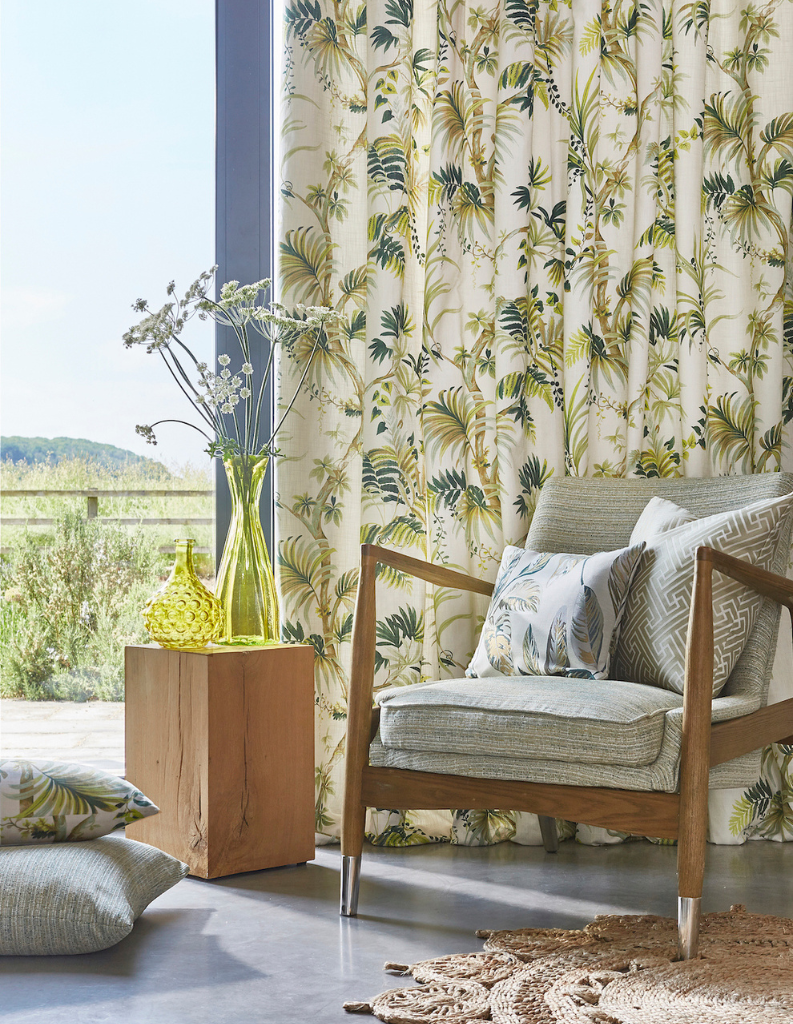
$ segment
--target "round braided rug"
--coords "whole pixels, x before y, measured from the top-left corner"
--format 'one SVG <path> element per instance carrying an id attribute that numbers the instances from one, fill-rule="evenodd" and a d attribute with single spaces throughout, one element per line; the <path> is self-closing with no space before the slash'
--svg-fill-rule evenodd
<path id="1" fill-rule="evenodd" d="M 410 965 L 387 963 L 383 967 L 388 974 L 411 975 L 418 983 L 439 982 L 454 982 L 463 983 L 474 981 L 488 988 L 509 977 L 521 963 L 516 956 L 506 952 L 484 952 L 448 955 Z"/>
<path id="2" fill-rule="evenodd" d="M 411 988 L 389 990 L 364 1003 L 343 1003 L 345 1011 L 357 1013 L 370 1013 L 388 1024 L 434 1024 L 466 1024 L 474 1021 L 490 1019 L 490 1003 L 488 990 L 477 983 L 432 982 Z"/>
<path id="3" fill-rule="evenodd" d="M 764 953 L 748 956 L 704 957 L 682 963 L 671 963 L 666 960 L 638 960 L 613 969 L 581 968 L 563 975 L 550 986 L 544 997 L 553 1019 L 566 1024 L 592 1024 L 596 1021 L 618 1021 L 622 1024 L 788 1024 L 793 1020 L 793 961 L 788 950 L 782 956 Z"/>
<path id="4" fill-rule="evenodd" d="M 408 973 L 425 984 L 386 992 L 367 1003 L 345 1003 L 345 1010 L 368 1013 L 390 1024 L 463 1024 L 467 1021 L 490 1020 L 495 1024 L 793 1024 L 793 920 L 749 913 L 739 905 L 726 912 L 702 917 L 699 958 L 676 962 L 676 922 L 648 915 L 598 917 L 583 930 L 539 929 L 477 932 L 485 940 L 485 952 L 440 957 L 408 966 L 388 963 L 388 970 Z"/>
<path id="5" fill-rule="evenodd" d="M 744 905 L 733 905 L 729 911 L 702 915 L 700 931 L 700 951 L 704 954 L 712 947 L 728 947 L 735 953 L 746 947 L 753 951 L 762 948 L 793 947 L 793 920 L 766 915 L 748 914 Z M 677 926 L 674 920 L 649 915 L 641 916 L 598 916 L 583 932 L 598 940 L 644 947 L 677 945 Z"/>
<path id="6" fill-rule="evenodd" d="M 543 955 L 555 950 L 565 950 L 579 946 L 592 944 L 595 939 L 585 931 L 554 929 L 525 929 L 496 931 L 482 930 L 476 932 L 477 937 L 486 939 L 484 947 L 485 951 L 500 951 L 509 952 L 524 962 L 532 959 L 539 953 Z"/>
<path id="7" fill-rule="evenodd" d="M 608 957 L 604 949 L 593 947 L 578 948 L 538 957 L 534 962 L 526 964 L 509 979 L 495 986 L 491 994 L 491 1020 L 497 1024 L 555 1024 L 564 1019 L 555 1015 L 545 1000 L 546 993 L 559 978 L 574 970 L 581 972 L 619 968 L 625 964 L 626 956 L 622 952 Z"/>

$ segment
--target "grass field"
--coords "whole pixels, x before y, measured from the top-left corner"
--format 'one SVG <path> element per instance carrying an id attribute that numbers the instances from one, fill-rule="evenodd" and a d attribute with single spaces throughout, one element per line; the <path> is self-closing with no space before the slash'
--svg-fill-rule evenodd
<path id="1" fill-rule="evenodd" d="M 0 571 L 0 696 L 47 700 L 123 699 L 123 647 L 148 640 L 140 613 L 145 600 L 168 574 L 173 557 L 160 551 L 177 537 L 192 536 L 200 547 L 212 547 L 211 525 L 119 526 L 103 518 L 146 518 L 213 517 L 212 497 L 100 497 L 97 518 L 88 519 L 86 497 L 6 496 L 12 490 L 204 490 L 213 487 L 211 465 L 202 470 L 189 466 L 173 473 L 157 465 L 106 468 L 90 460 L 75 458 L 52 464 L 3 463 L 0 469 L 0 484 L 3 494 L 0 511 L 3 518 L 48 518 L 56 521 L 50 526 L 3 526 Z M 212 556 L 201 555 L 196 566 L 204 578 L 214 574 Z"/>

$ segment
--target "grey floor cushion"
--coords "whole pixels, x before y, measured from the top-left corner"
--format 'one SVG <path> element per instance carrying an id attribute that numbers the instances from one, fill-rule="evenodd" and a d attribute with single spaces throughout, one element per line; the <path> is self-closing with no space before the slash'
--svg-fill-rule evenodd
<path id="1" fill-rule="evenodd" d="M 136 919 L 153 900 L 169 889 L 187 874 L 187 865 L 154 847 L 118 836 L 106 836 L 91 841 L 37 846 L 0 848 L 0 954 L 69 954 L 93 952 L 113 945 L 129 934 Z"/>

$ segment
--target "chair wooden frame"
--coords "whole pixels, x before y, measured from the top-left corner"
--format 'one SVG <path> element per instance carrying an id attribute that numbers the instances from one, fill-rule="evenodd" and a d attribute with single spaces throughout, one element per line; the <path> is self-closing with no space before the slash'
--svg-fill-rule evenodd
<path id="1" fill-rule="evenodd" d="M 485 779 L 369 766 L 369 745 L 379 726 L 379 708 L 372 708 L 376 636 L 376 565 L 383 564 L 435 585 L 491 595 L 493 584 L 375 545 L 361 546 L 361 569 L 354 619 L 346 749 L 346 766 L 342 836 L 342 916 L 356 916 L 366 807 L 386 807 L 396 809 L 503 808 L 561 818 L 636 834 L 677 840 L 679 954 L 685 959 L 696 955 L 708 825 L 709 768 L 774 742 L 793 743 L 793 698 L 734 719 L 711 724 L 713 664 L 712 574 L 715 569 L 787 607 L 793 618 L 793 582 L 705 546 L 697 550 L 687 643 L 679 793 L 666 793 Z"/>

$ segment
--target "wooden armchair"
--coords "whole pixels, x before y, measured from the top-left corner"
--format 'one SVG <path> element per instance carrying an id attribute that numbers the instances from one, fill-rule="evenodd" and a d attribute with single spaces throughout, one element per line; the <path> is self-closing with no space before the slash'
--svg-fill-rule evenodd
<path id="1" fill-rule="evenodd" d="M 630 833 L 678 840 L 678 915 L 680 956 L 685 959 L 696 955 L 706 847 L 709 784 L 713 785 L 712 768 L 736 760 L 773 742 L 793 743 L 793 699 L 713 722 L 713 654 L 712 574 L 716 570 L 763 594 L 766 624 L 757 636 L 757 624 L 749 642 L 767 646 L 771 621 L 775 639 L 779 613 L 771 604 L 785 605 L 793 616 L 793 584 L 788 579 L 707 547 L 698 548 L 687 641 L 685 690 L 682 705 L 682 736 L 679 740 L 679 785 L 675 792 L 651 791 L 646 781 L 637 776 L 636 788 L 601 785 L 569 785 L 370 765 L 370 745 L 379 732 L 380 708 L 372 708 L 376 634 L 375 580 L 378 562 L 435 585 L 490 595 L 493 586 L 473 577 L 373 545 L 361 546 L 361 570 L 353 632 L 353 654 L 348 716 L 342 846 L 341 915 L 356 916 L 366 807 L 402 809 L 499 808 L 538 813 L 546 849 L 555 849 L 555 816 Z M 646 501 L 652 492 L 678 498 L 678 494 L 658 484 L 653 490 L 638 488 L 639 497 Z M 763 651 L 768 678 L 773 657 Z M 733 508 L 749 502 L 739 497 Z M 787 492 L 793 485 L 789 479 L 782 487 Z"/>

